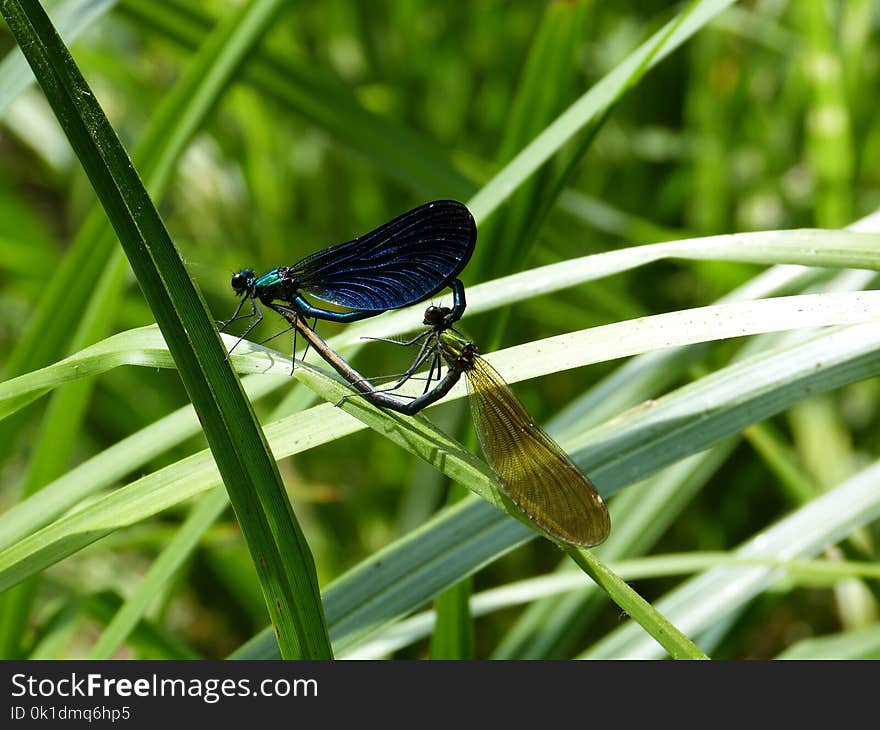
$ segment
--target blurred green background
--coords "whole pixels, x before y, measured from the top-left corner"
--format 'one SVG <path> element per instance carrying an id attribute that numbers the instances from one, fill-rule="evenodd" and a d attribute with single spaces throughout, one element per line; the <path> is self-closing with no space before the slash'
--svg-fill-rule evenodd
<path id="1" fill-rule="evenodd" d="M 219 321 L 237 304 L 228 284 L 234 270 L 290 264 L 317 249 L 352 238 L 429 198 L 467 199 L 567 107 L 686 5 L 650 0 L 603 2 L 327 0 L 287 5 L 178 161 L 165 194 L 155 199 L 182 257 Z M 470 285 L 557 261 L 623 247 L 701 235 L 801 227 L 839 228 L 880 207 L 880 125 L 874 123 L 880 64 L 879 3 L 862 0 L 737 2 L 646 75 L 614 106 L 533 176 L 480 230 L 476 254 L 462 277 Z M 5 366 L 51 276 L 94 205 L 94 195 L 38 89 L 32 87 L 12 101 L 0 119 L 0 364 Z M 447 479 L 370 430 L 283 460 L 279 466 L 315 557 L 322 586 L 424 521 L 450 498 Z M 240 4 L 205 0 L 119 0 L 86 27 L 70 48 L 127 148 L 134 148 L 210 28 Z M 761 267 L 728 263 L 664 262 L 466 319 L 461 324 L 487 351 L 624 319 L 710 304 L 761 271 Z M 265 606 L 237 526 L 229 510 L 154 603 L 137 636 L 118 656 L 225 656 L 266 625 Z M 181 508 L 114 535 L 49 569 L 41 581 L 18 653 L 83 657 L 120 601 L 131 591 L 187 513 Z M 795 503 L 771 458 L 747 438 L 738 442 L 650 550 L 657 553 L 726 550 L 788 512 Z M 821 490 L 851 475 L 878 453 L 878 382 L 874 378 L 802 403 L 764 425 L 801 479 Z M 713 657 L 771 657 L 805 637 L 875 624 L 877 603 L 865 587 L 834 590 L 822 582 L 764 592 L 727 624 Z M 69 469 L 188 402 L 175 371 L 119 367 L 97 378 L 62 468 Z M 612 362 L 524 382 L 515 389 L 538 422 L 545 423 L 621 364 Z M 19 500 L 47 404 L 31 404 L 4 433 L 0 469 L 0 510 Z M 540 539 L 497 560 L 472 579 L 475 591 L 555 570 L 561 553 Z M 546 656 L 573 656 L 621 622 L 617 609 L 607 603 L 588 626 L 574 620 Z M 476 620 L 474 656 L 491 657 L 517 626 L 525 610 L 517 605 Z M 155 321 L 131 276 L 112 313 L 108 334 Z M 722 342 L 656 392 L 654 397 L 726 364 L 742 343 Z M 394 348 L 372 345 L 359 351 L 353 362 L 364 373 L 399 372 L 408 358 Z M 465 440 L 470 438 L 467 411 L 457 402 L 432 411 L 430 418 Z M 205 447 L 202 438 L 190 438 L 142 467 L 147 473 Z M 661 577 L 633 584 L 650 601 L 676 585 L 678 577 Z M 283 388 L 255 405 L 263 419 L 286 397 Z M 421 639 L 395 656 L 427 657 L 430 642 Z M 273 335 L 280 324 L 268 315 L 251 340 Z M 0 45 L 3 55 L 15 45 L 4 25 Z M 327 338 L 343 328 L 322 322 L 318 331 Z M 280 337 L 272 346 L 289 353 L 290 342 Z"/>

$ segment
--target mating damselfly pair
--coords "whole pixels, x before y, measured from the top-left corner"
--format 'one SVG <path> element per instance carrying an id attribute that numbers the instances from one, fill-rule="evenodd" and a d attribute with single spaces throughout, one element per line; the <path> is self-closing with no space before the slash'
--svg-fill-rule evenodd
<path id="1" fill-rule="evenodd" d="M 605 540 L 610 529 L 610 516 L 598 491 L 561 448 L 534 421 L 502 377 L 480 355 L 475 344 L 453 327 L 466 311 L 465 289 L 458 277 L 472 256 L 477 236 L 476 223 L 465 205 L 453 200 L 437 200 L 418 207 L 353 240 L 319 251 L 291 266 L 281 266 L 259 276 L 250 268 L 233 275 L 232 288 L 242 298 L 232 317 L 221 325 L 221 331 L 237 319 L 251 319 L 242 339 L 262 320 L 261 303 L 275 311 L 353 387 L 356 395 L 379 407 L 411 416 L 445 396 L 464 374 L 467 383 L 473 419 L 482 450 L 503 492 L 534 523 L 553 539 L 580 546 L 594 546 Z M 414 362 L 391 388 L 379 389 L 355 370 L 317 335 L 313 326 L 318 319 L 349 323 L 423 301 L 448 287 L 453 291 L 453 307 L 427 307 L 423 322 L 428 328 L 404 344 L 420 346 Z M 392 394 L 426 365 L 428 369 L 423 394 L 405 401 Z M 346 308 L 345 313 L 313 306 L 303 294 Z M 250 311 L 242 314 L 245 303 L 251 303 Z"/>

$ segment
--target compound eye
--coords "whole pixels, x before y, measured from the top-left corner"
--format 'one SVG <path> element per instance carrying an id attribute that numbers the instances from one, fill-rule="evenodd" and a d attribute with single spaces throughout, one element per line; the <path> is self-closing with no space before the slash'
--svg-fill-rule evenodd
<path id="1" fill-rule="evenodd" d="M 423 323 L 427 325 L 431 325 L 437 323 L 439 320 L 439 307 L 432 305 L 425 310 Z"/>
<path id="2" fill-rule="evenodd" d="M 446 316 L 451 312 L 451 308 L 431 305 L 426 309 L 423 324 L 435 326 L 442 324 Z"/>
<path id="3" fill-rule="evenodd" d="M 235 293 L 240 294 L 248 288 L 248 278 L 245 271 L 234 274 L 231 280 L 231 285 Z"/>

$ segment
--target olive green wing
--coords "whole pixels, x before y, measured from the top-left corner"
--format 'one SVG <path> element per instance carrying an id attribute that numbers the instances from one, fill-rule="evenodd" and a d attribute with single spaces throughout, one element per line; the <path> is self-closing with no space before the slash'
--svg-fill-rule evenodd
<path id="1" fill-rule="evenodd" d="M 610 529 L 610 518 L 606 505 L 592 483 L 572 462 L 563 450 L 536 424 L 505 381 L 485 360 L 478 356 L 473 360 L 473 367 L 466 370 L 474 423 L 485 457 L 493 469 L 504 492 L 532 520 L 550 535 L 565 542 L 581 546 L 593 546 L 605 541 Z"/>

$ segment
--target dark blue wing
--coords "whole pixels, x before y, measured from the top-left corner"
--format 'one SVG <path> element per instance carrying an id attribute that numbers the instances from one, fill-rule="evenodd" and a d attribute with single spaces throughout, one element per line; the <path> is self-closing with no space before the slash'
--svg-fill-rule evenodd
<path id="1" fill-rule="evenodd" d="M 420 206 L 358 238 L 320 251 L 290 267 L 300 289 L 320 299 L 352 309 L 381 311 L 402 307 L 425 299 L 441 290 L 460 273 L 472 255 L 477 233 L 473 217 L 462 203 L 452 200 L 438 200 Z"/>

